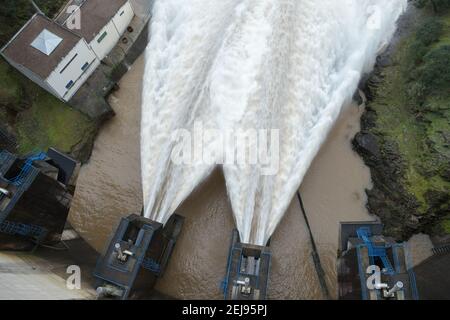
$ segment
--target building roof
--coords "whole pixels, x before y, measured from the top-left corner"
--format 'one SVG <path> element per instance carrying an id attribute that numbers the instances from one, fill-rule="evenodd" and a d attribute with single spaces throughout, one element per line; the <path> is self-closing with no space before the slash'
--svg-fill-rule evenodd
<path id="1" fill-rule="evenodd" d="M 122 6 L 126 4 L 129 0 L 70 0 L 55 19 L 55 21 L 67 27 L 68 18 L 72 15 L 67 14 L 68 7 L 75 5 L 80 7 L 81 29 L 72 29 L 72 31 L 85 38 L 88 43 L 92 41 L 101 30 L 116 14 Z"/>
<path id="2" fill-rule="evenodd" d="M 54 22 L 43 15 L 39 14 L 35 14 L 27 23 L 12 39 L 4 48 L 2 52 L 6 57 L 15 63 L 23 66 L 30 70 L 44 79 L 46 79 L 62 60 L 75 46 L 81 39 L 81 37 Z M 62 39 L 53 49 L 49 55 L 32 45 L 33 41 L 35 43 L 44 30 L 52 34 L 54 40 L 48 41 L 49 49 L 56 44 L 56 38 Z"/>
<path id="3" fill-rule="evenodd" d="M 44 29 L 35 39 L 30 45 L 39 50 L 47 55 L 50 55 L 62 41 L 62 39 L 46 29 Z"/>

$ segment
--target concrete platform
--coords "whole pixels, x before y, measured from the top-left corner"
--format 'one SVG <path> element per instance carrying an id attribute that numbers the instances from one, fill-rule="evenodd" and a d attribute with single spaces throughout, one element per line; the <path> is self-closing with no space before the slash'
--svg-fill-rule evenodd
<path id="1" fill-rule="evenodd" d="M 26 253 L 19 254 L 14 252 L 5 253 L 0 251 L 0 300 L 59 300 L 88 299 L 92 298 L 94 292 L 86 289 L 76 290 L 69 290 L 66 285 L 66 278 L 54 273 L 54 269 L 63 267 L 57 263 L 55 264 L 39 258 L 35 255 Z"/>
<path id="2" fill-rule="evenodd" d="M 450 253 L 446 253 L 444 254 L 437 254 L 429 258 L 414 268 L 420 300 L 450 300 L 450 278 L 449 274 L 450 268 Z"/>
<path id="3" fill-rule="evenodd" d="M 71 228 L 67 228 L 62 235 L 62 242 L 55 246 L 38 246 L 35 251 L 0 251 L 0 300 L 53 300 L 94 299 L 96 295 L 92 272 L 99 254 L 93 249 Z M 68 272 L 68 266 L 79 266 L 81 288 L 72 290 L 67 285 L 67 280 L 74 272 Z"/>

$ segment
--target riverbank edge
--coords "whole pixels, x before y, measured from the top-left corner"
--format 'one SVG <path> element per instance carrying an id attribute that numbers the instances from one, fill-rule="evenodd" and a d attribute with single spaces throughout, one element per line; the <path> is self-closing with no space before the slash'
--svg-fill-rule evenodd
<path id="1" fill-rule="evenodd" d="M 436 245 L 450 242 L 450 235 L 437 231 L 436 224 L 441 217 L 432 213 L 433 207 L 425 214 L 419 212 L 417 199 L 405 188 L 404 179 L 406 173 L 405 162 L 396 144 L 375 130 L 378 111 L 371 107 L 376 100 L 377 96 L 376 88 L 385 83 L 383 72 L 388 67 L 396 66 L 395 56 L 401 48 L 401 44 L 414 34 L 420 22 L 426 18 L 427 14 L 410 4 L 407 9 L 399 19 L 397 31 L 386 50 L 378 56 L 376 64 L 372 72 L 362 78 L 359 88 L 366 98 L 366 108 L 361 118 L 361 128 L 352 141 L 353 148 L 362 158 L 365 164 L 370 168 L 373 185 L 372 189 L 366 191 L 368 200 L 367 207 L 370 213 L 380 218 L 385 226 L 385 233 L 400 240 L 406 240 L 415 234 L 424 233 L 429 234 Z"/>

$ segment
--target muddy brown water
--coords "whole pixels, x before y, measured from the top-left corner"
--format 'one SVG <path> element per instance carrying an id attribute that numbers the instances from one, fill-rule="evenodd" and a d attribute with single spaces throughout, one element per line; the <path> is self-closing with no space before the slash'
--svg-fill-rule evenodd
<path id="1" fill-rule="evenodd" d="M 96 141 L 91 159 L 81 170 L 69 219 L 82 236 L 98 251 L 102 251 L 122 216 L 140 212 L 142 203 L 140 176 L 140 150 L 139 146 L 141 86 L 144 61 L 142 56 L 132 67 L 119 84 L 121 89 L 111 95 L 110 103 L 118 115 L 103 127 Z M 337 292 L 336 273 L 336 261 L 340 221 L 374 220 L 365 209 L 366 196 L 364 190 L 370 187 L 370 172 L 359 157 L 352 151 L 350 141 L 359 128 L 359 120 L 363 109 L 351 104 L 345 110 L 311 167 L 300 188 L 311 227 L 326 275 L 326 281 L 334 298 Z M 158 290 L 171 296 L 184 299 L 222 299 L 220 284 L 224 276 L 232 230 L 235 226 L 222 172 L 218 168 L 181 206 L 177 212 L 186 217 L 184 226 L 165 275 L 157 284 Z M 271 248 L 273 255 L 269 288 L 269 299 L 323 299 L 311 256 L 311 246 L 305 222 L 301 213 L 299 203 L 295 197 L 271 240 Z"/>

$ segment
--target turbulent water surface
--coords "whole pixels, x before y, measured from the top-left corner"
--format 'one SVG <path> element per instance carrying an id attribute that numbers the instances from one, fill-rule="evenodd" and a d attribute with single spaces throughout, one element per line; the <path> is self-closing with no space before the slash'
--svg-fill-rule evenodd
<path id="1" fill-rule="evenodd" d="M 144 60 L 142 56 L 119 83 L 121 88 L 108 99 L 117 114 L 100 130 L 90 161 L 81 170 L 69 218 L 71 223 L 82 236 L 100 252 L 104 250 L 121 218 L 132 213 L 139 213 L 142 206 L 139 147 L 140 97 Z M 336 254 L 339 235 L 339 221 L 363 221 L 372 220 L 365 208 L 366 199 L 364 189 L 370 189 L 370 173 L 356 153 L 352 151 L 350 140 L 360 130 L 359 121 L 363 108 L 352 105 L 346 108 L 303 179 L 301 191 L 331 293 L 336 291 Z M 165 274 L 158 282 L 157 286 L 159 291 L 177 298 L 202 299 L 223 298 L 219 285 L 225 275 L 228 250 L 232 230 L 235 226 L 232 210 L 225 186 L 225 180 L 221 170 L 215 170 L 198 189 L 186 199 L 177 211 L 186 218 L 183 228 Z M 302 216 L 297 199 L 294 198 L 281 223 L 271 238 L 272 261 L 269 298 L 284 299 L 302 299 L 323 298 L 310 254 L 311 248 L 307 229 Z"/>
<path id="2" fill-rule="evenodd" d="M 289 206 L 311 163 L 339 115 L 342 107 L 356 89 L 362 72 L 370 70 L 378 52 L 389 40 L 395 29 L 395 21 L 406 6 L 407 0 L 193 0 L 157 0 L 154 7 L 151 31 L 152 40 L 147 49 L 143 88 L 141 143 L 142 179 L 146 216 L 164 223 L 192 190 L 212 172 L 215 164 L 194 161 L 188 165 L 177 165 L 170 159 L 176 143 L 173 138 L 176 129 L 184 128 L 192 131 L 196 123 L 223 131 L 230 129 L 279 129 L 279 165 L 276 174 L 265 175 L 260 166 L 238 166 L 234 162 L 223 165 L 228 194 L 242 241 L 263 245 L 272 234 Z M 215 149 L 220 143 L 215 139 L 205 139 L 204 147 L 217 157 L 223 156 Z"/>

